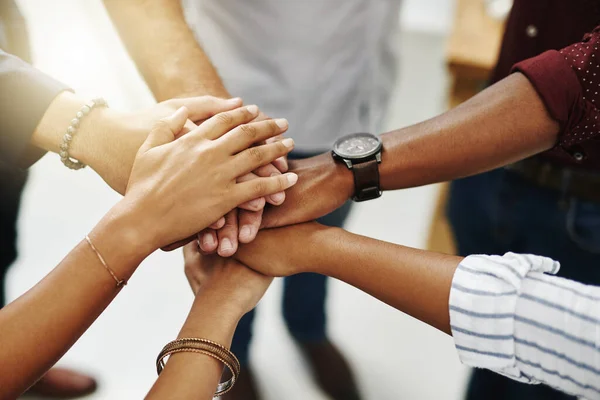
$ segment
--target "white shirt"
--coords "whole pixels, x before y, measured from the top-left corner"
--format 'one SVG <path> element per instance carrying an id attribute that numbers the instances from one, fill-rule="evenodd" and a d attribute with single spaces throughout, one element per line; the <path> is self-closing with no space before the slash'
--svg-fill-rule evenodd
<path id="1" fill-rule="evenodd" d="M 393 87 L 396 70 L 396 55 L 393 49 L 398 45 L 391 42 L 398 27 L 400 0 L 182 0 L 188 23 L 221 76 L 225 85 L 232 95 L 243 97 L 247 104 L 257 103 L 268 116 L 288 118 L 290 125 L 288 135 L 295 139 L 297 151 L 314 153 L 330 149 L 335 139 L 346 134 L 364 131 L 375 133 L 387 106 L 388 95 Z"/>
<path id="2" fill-rule="evenodd" d="M 457 350 L 462 362 L 473 367 L 486 368 L 523 382 L 532 383 L 544 383 L 561 391 L 588 399 L 600 399 L 600 287 L 590 286 L 548 275 L 558 273 L 559 263 L 544 257 L 508 253 L 504 256 L 471 256 L 464 259 L 455 272 L 450 297 L 450 313 L 451 327 Z"/>

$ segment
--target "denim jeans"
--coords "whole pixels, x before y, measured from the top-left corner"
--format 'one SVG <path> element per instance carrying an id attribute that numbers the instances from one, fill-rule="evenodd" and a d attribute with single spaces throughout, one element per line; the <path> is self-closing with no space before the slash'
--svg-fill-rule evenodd
<path id="1" fill-rule="evenodd" d="M 284 319 L 291 335 L 299 342 L 319 342 L 326 339 L 326 319 L 325 306 L 327 283 L 327 276 L 311 273 L 304 273 L 284 278 L 283 302 L 282 306 Z M 255 312 L 251 311 L 240 320 L 232 341 L 231 349 L 238 358 L 242 365 L 247 365 L 249 356 L 249 348 L 252 335 L 252 328 Z M 352 202 L 348 201 L 340 208 L 318 220 L 319 223 L 329 226 L 342 227 L 350 211 Z M 308 158 L 311 154 L 297 154 L 290 155 L 290 159 Z"/>
<path id="2" fill-rule="evenodd" d="M 459 253 L 464 256 L 471 254 L 503 254 L 507 252 L 528 253 L 550 257 L 561 262 L 560 276 L 590 284 L 600 285 L 600 204 L 569 197 L 563 193 L 535 186 L 527 182 L 514 173 L 500 168 L 484 174 L 455 181 L 451 187 L 448 214 L 457 241 Z M 526 385 L 485 370 L 477 369 L 473 373 L 467 394 L 467 400 L 542 400 L 574 399 L 574 397 L 563 394 L 543 385 Z"/>

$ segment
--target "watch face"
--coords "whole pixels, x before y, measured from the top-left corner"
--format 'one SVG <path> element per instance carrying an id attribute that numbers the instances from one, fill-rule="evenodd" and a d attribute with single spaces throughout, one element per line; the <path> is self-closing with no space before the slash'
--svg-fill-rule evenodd
<path id="1" fill-rule="evenodd" d="M 377 136 L 367 133 L 357 133 L 340 138 L 334 145 L 333 151 L 339 156 L 346 159 L 362 159 L 373 155 L 379 152 L 382 146 L 381 140 Z"/>

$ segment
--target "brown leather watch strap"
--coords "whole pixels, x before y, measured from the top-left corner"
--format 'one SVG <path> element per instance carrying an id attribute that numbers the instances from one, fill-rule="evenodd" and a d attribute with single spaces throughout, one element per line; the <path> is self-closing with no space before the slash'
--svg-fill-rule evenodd
<path id="1" fill-rule="evenodd" d="M 378 163 L 376 159 L 373 159 L 365 162 L 354 164 L 352 169 L 354 177 L 355 191 L 353 199 L 354 201 L 359 202 L 374 199 L 381 196 L 379 171 L 378 168 Z"/>

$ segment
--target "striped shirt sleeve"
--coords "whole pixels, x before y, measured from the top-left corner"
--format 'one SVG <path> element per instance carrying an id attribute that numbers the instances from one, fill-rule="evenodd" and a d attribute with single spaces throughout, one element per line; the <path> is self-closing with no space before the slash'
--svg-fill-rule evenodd
<path id="1" fill-rule="evenodd" d="M 589 399 L 600 399 L 600 287 L 588 286 L 547 274 L 556 274 L 560 268 L 559 263 L 544 257 L 508 253 L 503 256 L 470 256 L 464 259 L 455 272 L 449 302 L 451 326 L 456 348 L 462 362 L 470 367 L 486 368 L 519 381 L 534 384 L 543 383 L 567 393 Z"/>

